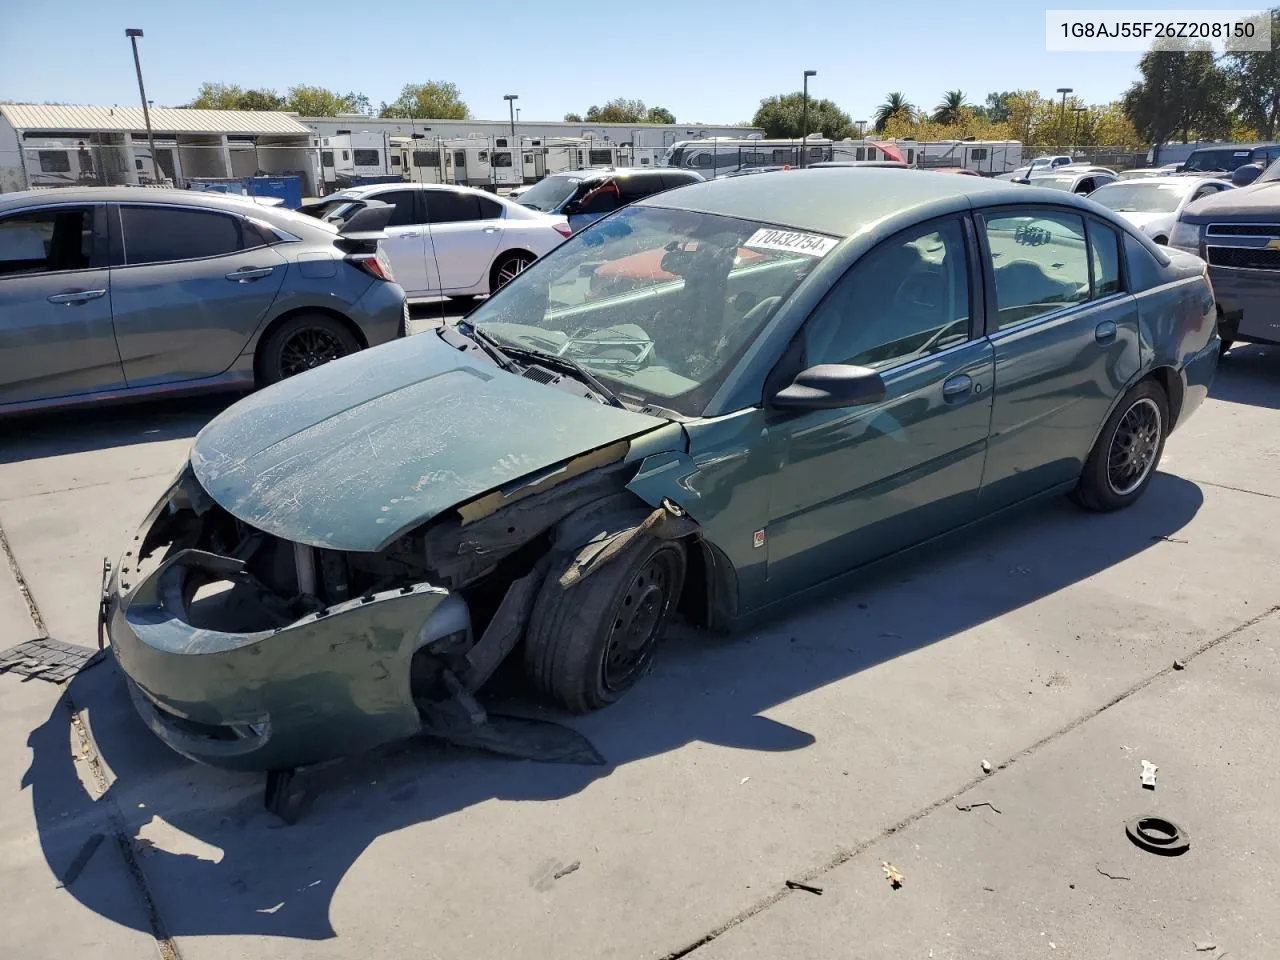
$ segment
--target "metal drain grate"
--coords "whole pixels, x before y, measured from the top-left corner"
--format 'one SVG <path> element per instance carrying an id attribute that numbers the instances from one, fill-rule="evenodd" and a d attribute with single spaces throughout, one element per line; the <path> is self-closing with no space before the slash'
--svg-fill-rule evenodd
<path id="1" fill-rule="evenodd" d="M 0 674 L 11 672 L 30 678 L 36 678 L 55 683 L 64 682 L 100 660 L 104 652 L 49 639 L 38 639 L 23 643 L 0 652 Z"/>

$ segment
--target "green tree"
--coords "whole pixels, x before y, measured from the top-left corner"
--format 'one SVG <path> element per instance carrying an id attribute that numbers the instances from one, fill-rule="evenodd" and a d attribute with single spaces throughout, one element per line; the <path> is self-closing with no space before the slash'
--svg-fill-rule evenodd
<path id="1" fill-rule="evenodd" d="M 616 98 L 605 103 L 603 107 L 592 105 L 585 114 L 585 121 L 593 123 L 643 123 L 650 109 L 640 100 L 630 100 L 623 98 Z"/>
<path id="2" fill-rule="evenodd" d="M 231 110 L 238 109 L 240 99 L 245 93 L 239 85 L 208 82 L 203 82 L 199 88 L 196 96 L 191 102 L 189 106 L 194 109 L 208 109 Z"/>
<path id="3" fill-rule="evenodd" d="M 644 122 L 656 124 L 675 124 L 676 120 L 675 115 L 669 110 L 663 107 L 655 106 L 648 110 Z"/>
<path id="4" fill-rule="evenodd" d="M 471 119 L 470 109 L 461 99 L 457 86 L 453 83 L 437 81 L 427 81 L 419 84 L 406 84 L 397 99 L 389 104 L 383 104 L 380 115 L 387 118 L 457 119 Z"/>
<path id="5" fill-rule="evenodd" d="M 297 85 L 289 88 L 285 98 L 285 109 L 306 116 L 335 116 L 341 113 L 351 112 L 352 106 L 343 95 L 322 87 L 303 85 Z"/>
<path id="6" fill-rule="evenodd" d="M 579 123 L 583 122 L 582 116 L 573 112 L 564 114 L 564 122 L 571 123 Z"/>
<path id="7" fill-rule="evenodd" d="M 1140 79 L 1129 87 L 1122 100 L 1124 112 L 1140 135 L 1149 143 L 1161 144 L 1178 134 L 1187 142 L 1194 136 L 1213 138 L 1226 134 L 1230 127 L 1230 81 L 1226 72 L 1219 67 L 1208 43 L 1187 44 L 1179 41 L 1158 42 L 1139 61 Z"/>
<path id="8" fill-rule="evenodd" d="M 971 107 L 963 91 L 955 90 L 946 92 L 942 100 L 935 109 L 932 118 L 935 122 L 945 124 L 955 124 L 961 121 L 963 108 Z"/>
<path id="9" fill-rule="evenodd" d="M 348 104 L 349 110 L 343 112 L 349 112 L 358 113 L 367 116 L 372 116 L 376 113 L 369 98 L 366 94 L 351 91 L 344 95 L 342 99 Z"/>
<path id="10" fill-rule="evenodd" d="M 768 138 L 799 138 L 802 134 L 804 97 L 802 91 L 764 98 L 749 125 L 763 129 Z M 808 103 L 808 134 L 818 133 L 833 140 L 853 136 L 853 123 L 849 116 L 832 101 L 825 99 L 815 99 L 811 97 Z"/>
<path id="11" fill-rule="evenodd" d="M 974 107 L 975 116 L 993 123 L 1004 123 L 1010 121 L 1010 114 L 1009 99 L 1016 95 L 1016 91 L 1001 91 L 988 93 L 982 106 Z"/>
<path id="12" fill-rule="evenodd" d="M 901 92 L 892 92 L 887 95 L 886 101 L 877 107 L 874 117 L 874 130 L 881 134 L 890 120 L 904 120 L 909 121 L 915 117 L 917 112 L 915 107 L 909 103 Z"/>
<path id="13" fill-rule="evenodd" d="M 237 109 L 243 110 L 266 111 L 277 111 L 283 109 L 286 101 L 277 94 L 275 90 L 267 89 L 251 89 L 246 91 L 238 98 Z"/>
<path id="14" fill-rule="evenodd" d="M 1258 131 L 1264 139 L 1272 140 L 1280 123 L 1280 54 L 1275 45 L 1280 35 L 1280 7 L 1270 10 L 1272 51 L 1238 52 L 1227 53 L 1224 59 L 1224 69 L 1228 85 L 1228 96 L 1236 104 L 1238 120 Z"/>

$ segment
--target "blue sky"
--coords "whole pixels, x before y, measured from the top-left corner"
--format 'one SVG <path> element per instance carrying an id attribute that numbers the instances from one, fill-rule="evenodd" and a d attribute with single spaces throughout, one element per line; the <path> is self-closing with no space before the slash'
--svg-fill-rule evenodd
<path id="1" fill-rule="evenodd" d="M 132 105 L 138 98 L 125 26 L 145 29 L 141 50 L 149 98 L 159 106 L 185 103 L 205 79 L 284 90 L 297 82 L 364 92 L 376 103 L 395 98 L 404 82 L 452 80 L 477 118 L 506 118 L 503 93 L 518 93 L 523 120 L 554 119 L 621 95 L 670 108 L 681 122 L 734 123 L 750 118 L 764 96 L 799 89 L 802 69 L 816 69 L 810 95 L 833 99 L 856 120 L 869 118 L 888 91 L 901 89 L 915 105 L 932 108 L 947 89 L 961 88 L 978 104 L 989 90 L 1026 88 L 1051 96 L 1059 86 L 1070 86 L 1089 104 L 1116 99 L 1136 76 L 1137 53 L 1050 53 L 1045 51 L 1045 3 L 965 0 L 757 2 L 673 3 L 666 0 L 540 4 L 491 0 L 486 3 L 354 3 L 349 0 L 132 0 L 128 5 L 110 0 L 9 0 L 0 32 L 0 100 Z M 1169 9 L 1172 4 L 1126 0 L 1124 9 Z M 1096 0 L 1083 4 L 1053 2 L 1053 8 L 1097 8 L 1109 5 Z"/>

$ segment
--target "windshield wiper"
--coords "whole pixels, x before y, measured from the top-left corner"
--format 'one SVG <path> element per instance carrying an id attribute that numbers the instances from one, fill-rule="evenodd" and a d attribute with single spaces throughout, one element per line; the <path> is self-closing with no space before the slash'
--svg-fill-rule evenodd
<path id="1" fill-rule="evenodd" d="M 504 350 L 493 337 L 472 324 L 463 321 L 455 324 L 455 328 L 465 336 L 476 344 L 495 361 L 500 368 L 509 371 L 513 371 L 514 364 Z"/>
<path id="2" fill-rule="evenodd" d="M 533 348 L 504 345 L 502 349 L 508 354 L 517 357 L 522 356 L 568 372 L 579 379 L 601 397 L 608 404 L 619 408 L 626 409 L 619 397 L 596 377 L 576 361 L 568 357 Z"/>

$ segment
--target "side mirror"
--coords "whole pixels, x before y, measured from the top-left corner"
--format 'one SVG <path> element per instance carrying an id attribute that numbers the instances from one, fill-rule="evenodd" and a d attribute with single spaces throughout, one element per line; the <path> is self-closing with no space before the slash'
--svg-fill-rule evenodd
<path id="1" fill-rule="evenodd" d="M 878 372 L 866 367 L 838 364 L 823 364 L 811 367 L 799 373 L 794 380 L 771 398 L 770 405 L 779 409 L 796 410 L 813 410 L 836 409 L 877 403 L 886 396 L 886 385 Z"/>
<path id="2" fill-rule="evenodd" d="M 1249 164 L 1240 167 L 1233 171 L 1230 178 L 1233 185 L 1237 187 L 1241 187 L 1249 185 L 1260 176 L 1263 171 L 1263 166 L 1256 164 Z"/>

